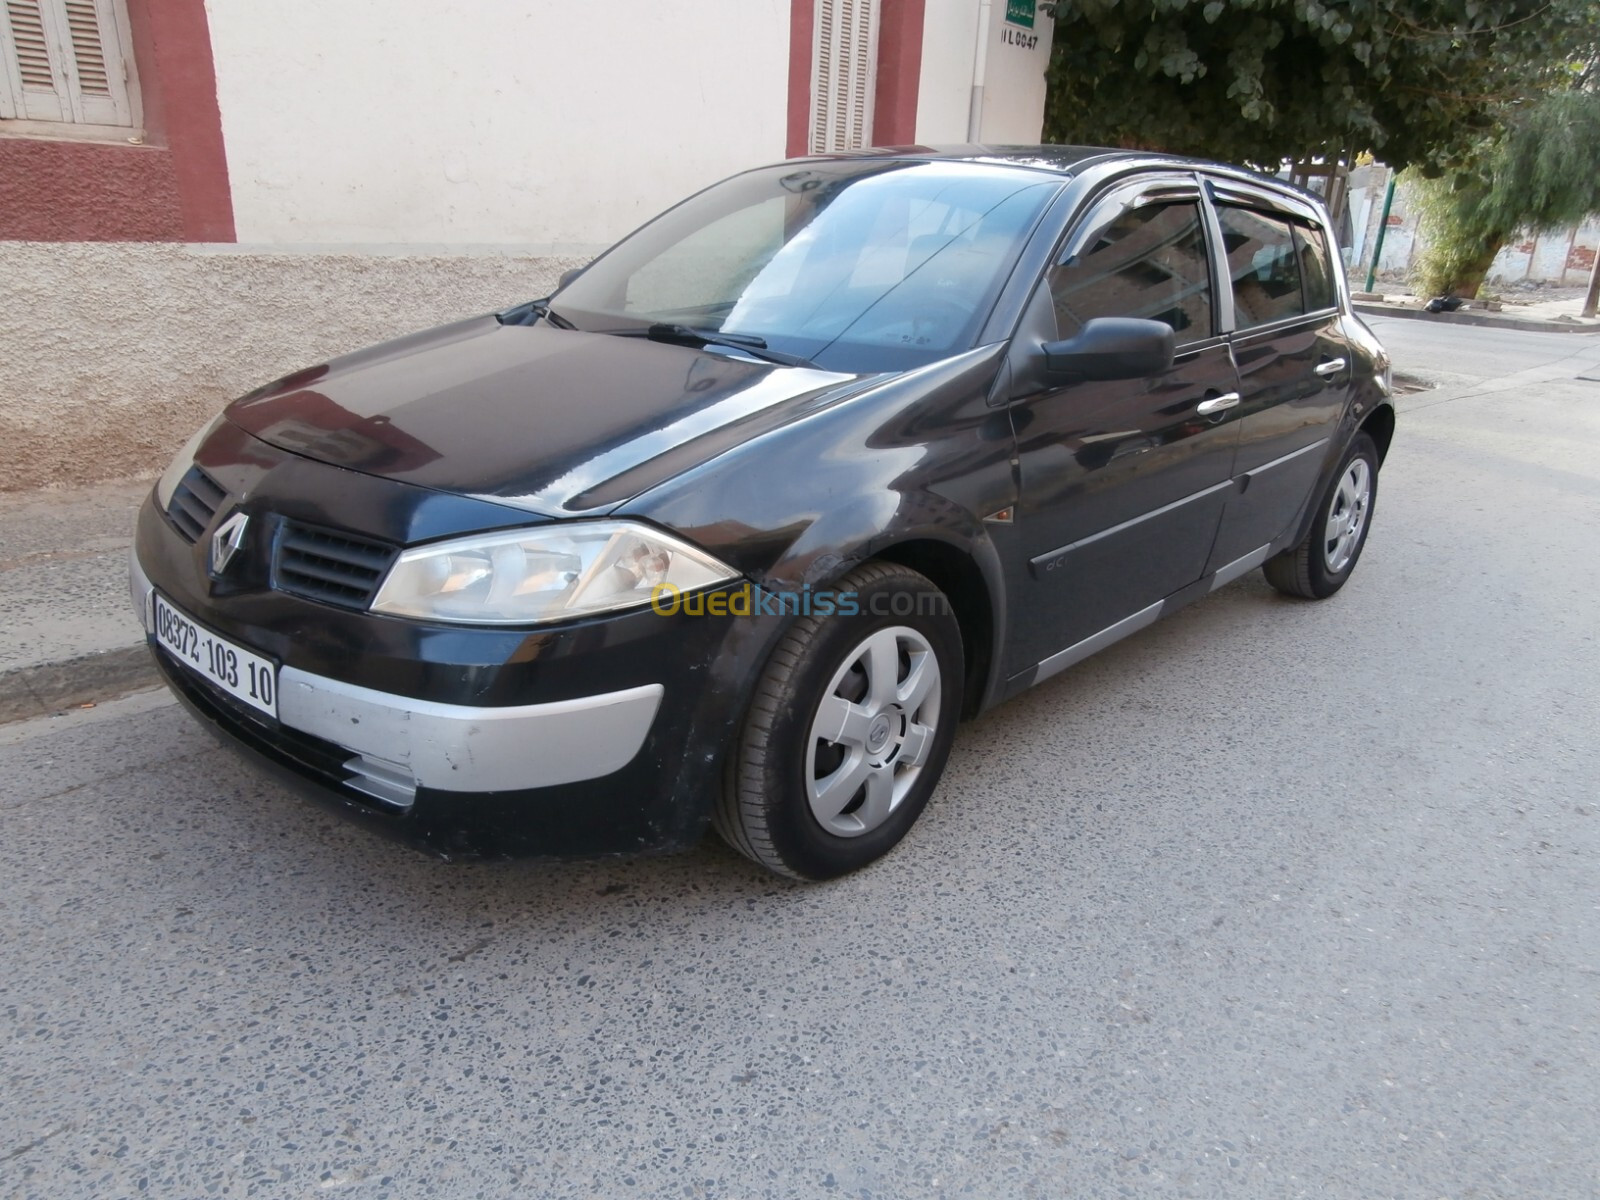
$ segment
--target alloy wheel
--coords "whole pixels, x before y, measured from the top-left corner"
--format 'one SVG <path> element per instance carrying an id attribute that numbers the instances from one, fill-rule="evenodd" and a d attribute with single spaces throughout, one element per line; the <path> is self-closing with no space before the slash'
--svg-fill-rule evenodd
<path id="1" fill-rule="evenodd" d="M 1328 511 L 1323 540 L 1323 553 L 1327 571 L 1336 576 L 1348 567 L 1359 545 L 1369 511 L 1372 492 L 1372 472 L 1366 460 L 1357 456 L 1349 462 L 1336 490 Z"/>
<path id="2" fill-rule="evenodd" d="M 827 832 L 840 837 L 857 837 L 881 826 L 906 798 L 929 756 L 940 715 L 941 673 L 937 656 L 928 640 L 915 629 L 899 625 L 875 631 L 848 653 L 825 690 L 812 722 L 805 758 L 807 797 L 813 815 Z"/>

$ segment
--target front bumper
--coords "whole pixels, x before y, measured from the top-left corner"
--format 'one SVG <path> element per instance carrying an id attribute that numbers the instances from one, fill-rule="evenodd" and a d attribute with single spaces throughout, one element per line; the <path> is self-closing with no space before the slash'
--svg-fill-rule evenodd
<path id="1" fill-rule="evenodd" d="M 285 665 L 278 676 L 278 723 L 284 728 L 336 745 L 349 753 L 356 786 L 392 804 L 408 805 L 405 793 L 424 787 L 453 792 L 489 792 L 550 787 L 602 777 L 620 770 L 640 752 L 665 692 L 659 683 L 547 703 L 490 707 L 447 704 L 407 697 L 353 684 Z M 134 552 L 130 561 L 130 594 L 149 639 L 154 637 L 152 586 Z"/>
<path id="2" fill-rule="evenodd" d="M 662 617 L 644 609 L 540 631 L 449 629 L 335 609 L 259 587 L 227 590 L 207 578 L 198 546 L 187 543 L 149 500 L 141 511 L 130 573 L 132 597 L 159 667 L 172 691 L 224 744 L 302 792 L 369 827 L 444 857 L 568 857 L 678 849 L 699 840 L 720 781 L 721 760 L 771 631 L 732 617 Z M 152 592 L 156 590 L 197 621 L 279 663 L 277 720 L 237 701 L 167 655 L 153 636 Z"/>

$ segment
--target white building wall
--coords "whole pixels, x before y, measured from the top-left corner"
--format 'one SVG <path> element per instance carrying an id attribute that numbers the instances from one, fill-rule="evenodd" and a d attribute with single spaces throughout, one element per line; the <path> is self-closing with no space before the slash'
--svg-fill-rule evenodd
<path id="1" fill-rule="evenodd" d="M 1506 245 L 1497 255 L 1490 267 L 1488 279 L 1498 282 L 1514 282 L 1526 280 L 1531 277 L 1533 241 L 1529 240 Z"/>
<path id="2" fill-rule="evenodd" d="M 974 47 L 978 24 L 979 0 L 925 0 L 924 35 L 920 72 L 916 128 L 916 142 L 926 145 L 954 144 L 968 142 L 968 125 L 975 56 Z"/>
<path id="3" fill-rule="evenodd" d="M 206 0 L 238 237 L 241 243 L 398 243 L 515 244 L 578 254 L 605 246 L 675 200 L 734 171 L 784 157 L 786 127 L 789 0 L 697 0 L 691 4 L 619 0 L 603 5 L 559 0 Z"/>
<path id="4" fill-rule="evenodd" d="M 993 0 L 990 6 L 990 24 L 980 141 L 990 144 L 1035 144 L 1041 140 L 1046 88 L 1046 70 L 1049 63 L 1054 22 L 1042 12 L 1037 12 L 1032 29 L 1006 21 L 1006 0 Z"/>
<path id="5" fill-rule="evenodd" d="M 1031 30 L 1006 21 L 1006 0 L 926 0 L 916 132 L 918 143 L 933 145 L 968 142 L 977 43 L 981 19 L 987 17 L 988 33 L 982 117 L 977 140 L 993 144 L 1031 144 L 1040 141 L 1045 97 L 1045 72 L 1049 61 L 1053 22 L 1040 11 Z"/>

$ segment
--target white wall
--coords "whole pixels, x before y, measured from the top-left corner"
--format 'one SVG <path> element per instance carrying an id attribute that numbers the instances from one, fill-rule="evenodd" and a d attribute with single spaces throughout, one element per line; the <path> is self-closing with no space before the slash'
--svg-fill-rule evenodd
<path id="1" fill-rule="evenodd" d="M 700 0 L 680 5 L 651 0 L 453 0 L 206 0 L 238 238 L 245 243 L 507 243 L 581 252 L 608 244 L 681 196 L 738 170 L 782 158 L 785 148 L 789 0 Z"/>
<path id="2" fill-rule="evenodd" d="M 920 73 L 915 141 L 927 145 L 956 144 L 968 142 L 968 126 L 978 14 L 978 0 L 925 0 L 923 46 Z"/>
<path id="3" fill-rule="evenodd" d="M 1046 90 L 1045 73 L 1049 63 L 1054 22 L 1040 11 L 1031 30 L 1006 22 L 1006 0 L 993 0 L 980 141 L 990 144 L 1032 144 L 1040 142 Z"/>
<path id="4" fill-rule="evenodd" d="M 1577 227 L 1538 233 L 1524 232 L 1501 248 L 1486 276 L 1491 286 L 1529 282 L 1577 287 L 1587 282 L 1589 269 L 1600 242 L 1600 220 L 1591 220 Z M 1396 191 L 1390 217 L 1399 222 L 1390 226 L 1385 237 L 1379 270 L 1386 273 L 1407 272 L 1412 268 L 1426 244 L 1410 185 L 1402 180 Z M 1364 270 L 1371 258 L 1371 238 L 1376 234 L 1377 214 L 1387 176 L 1386 168 L 1366 169 L 1377 172 L 1362 179 L 1375 199 L 1368 240 L 1358 264 Z M 1352 187 L 1352 205 L 1360 198 Z"/>
<path id="5" fill-rule="evenodd" d="M 1045 71 L 1049 62 L 1053 22 L 1041 12 L 1037 14 L 1032 31 L 1006 22 L 1006 0 L 991 0 L 988 16 L 989 29 L 982 120 L 978 141 L 994 144 L 1032 144 L 1040 141 L 1045 95 Z M 967 142 L 981 0 L 926 0 L 916 133 L 918 142 L 932 145 Z M 1033 41 L 1031 47 L 1019 43 Z"/>

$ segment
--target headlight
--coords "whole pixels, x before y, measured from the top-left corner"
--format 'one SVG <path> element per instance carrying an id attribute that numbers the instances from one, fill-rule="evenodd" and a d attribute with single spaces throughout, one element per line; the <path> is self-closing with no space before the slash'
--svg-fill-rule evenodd
<path id="1" fill-rule="evenodd" d="M 622 521 L 595 521 L 478 535 L 405 550 L 393 564 L 370 607 L 373 612 L 435 620 L 484 624 L 519 624 L 549 622 L 648 604 L 656 587 L 665 583 L 685 593 L 737 578 L 737 572 L 684 542 L 650 527 Z"/>
<path id="2" fill-rule="evenodd" d="M 173 495 L 179 483 L 192 465 L 196 454 L 200 446 L 223 419 L 220 415 L 200 428 L 185 444 L 173 459 L 156 484 L 156 495 L 159 507 L 163 512 L 170 508 Z"/>

